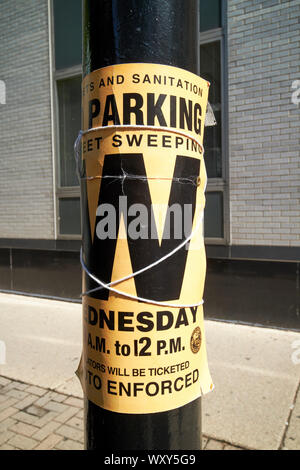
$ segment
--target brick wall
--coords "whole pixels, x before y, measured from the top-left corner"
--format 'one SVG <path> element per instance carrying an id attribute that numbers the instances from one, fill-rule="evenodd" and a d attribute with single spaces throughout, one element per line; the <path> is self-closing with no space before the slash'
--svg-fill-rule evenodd
<path id="1" fill-rule="evenodd" d="M 229 59 L 228 68 L 229 90 L 229 140 L 231 239 L 231 244 L 250 245 L 271 245 L 300 246 L 300 106 L 292 103 L 292 82 L 300 78 L 300 0 L 267 0 L 263 1 L 251 0 L 228 0 L 228 49 Z"/>
<path id="2" fill-rule="evenodd" d="M 0 0 L 0 79 L 6 83 L 6 105 L 0 105 L 0 221 L 0 238 L 54 238 L 53 198 L 50 105 L 49 52 L 48 29 L 48 0 Z"/>

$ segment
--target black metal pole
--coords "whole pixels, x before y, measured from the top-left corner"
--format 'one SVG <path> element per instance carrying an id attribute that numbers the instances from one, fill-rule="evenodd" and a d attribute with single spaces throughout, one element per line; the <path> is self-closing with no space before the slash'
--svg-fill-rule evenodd
<path id="1" fill-rule="evenodd" d="M 83 77 L 102 67 L 125 63 L 146 63 L 171 65 L 199 74 L 199 51 L 198 47 L 199 23 L 199 0 L 83 0 Z M 170 411 L 147 414 L 125 414 L 108 411 L 97 406 L 85 398 L 85 449 L 114 450 L 201 450 L 201 397 L 184 406 Z"/>

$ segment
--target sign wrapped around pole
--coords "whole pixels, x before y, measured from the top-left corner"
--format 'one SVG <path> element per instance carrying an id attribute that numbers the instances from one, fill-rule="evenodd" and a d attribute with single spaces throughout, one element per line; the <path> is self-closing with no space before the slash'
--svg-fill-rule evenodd
<path id="1" fill-rule="evenodd" d="M 205 252 L 202 229 L 205 200 L 206 174 L 204 162 L 203 138 L 209 83 L 198 76 L 198 2 L 194 0 L 139 0 L 106 1 L 84 0 L 84 47 L 82 97 L 83 109 L 82 131 L 78 143 L 78 168 L 81 180 L 82 230 L 83 238 L 81 260 L 83 268 L 83 352 L 78 372 L 85 395 L 85 443 L 87 449 L 123 450 L 146 449 L 201 449 L 201 395 L 213 389 L 207 364 L 203 318 L 203 294 L 206 266 Z"/>

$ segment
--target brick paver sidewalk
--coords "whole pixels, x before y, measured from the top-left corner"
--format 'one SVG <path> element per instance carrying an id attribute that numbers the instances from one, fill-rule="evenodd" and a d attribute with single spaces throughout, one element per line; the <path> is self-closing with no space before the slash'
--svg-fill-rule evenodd
<path id="1" fill-rule="evenodd" d="M 18 449 L 25 450 L 83 450 L 83 405 L 82 400 L 77 398 L 43 388 L 0 377 L 0 450 L 14 450 Z M 203 445 L 206 450 L 241 450 L 224 443 L 203 436 Z"/>

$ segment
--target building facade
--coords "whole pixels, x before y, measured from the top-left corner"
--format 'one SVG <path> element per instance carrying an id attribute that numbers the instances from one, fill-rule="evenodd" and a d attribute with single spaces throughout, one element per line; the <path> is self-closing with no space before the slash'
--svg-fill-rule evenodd
<path id="1" fill-rule="evenodd" d="M 205 298 L 206 317 L 299 329 L 300 194 L 300 0 L 200 0 L 200 40 L 199 47 L 201 75 L 211 82 L 210 99 L 218 124 L 205 130 L 205 157 L 208 176 L 205 236 L 208 264 Z M 81 0 L 2 0 L 0 7 L 0 143 L 1 168 L 0 173 L 0 287 L 2 291 L 16 292 L 80 301 L 81 273 L 79 260 L 80 238 L 80 193 L 75 168 L 73 145 L 80 129 L 81 99 Z"/>

